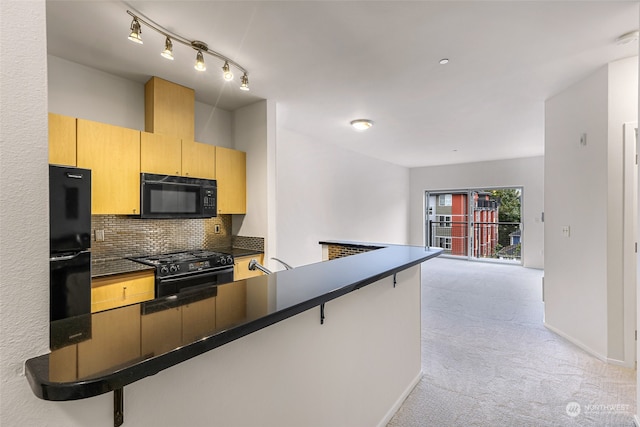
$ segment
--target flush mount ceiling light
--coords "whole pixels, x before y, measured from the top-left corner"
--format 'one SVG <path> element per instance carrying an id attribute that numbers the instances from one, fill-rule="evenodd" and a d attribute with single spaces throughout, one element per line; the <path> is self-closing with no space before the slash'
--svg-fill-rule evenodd
<path id="1" fill-rule="evenodd" d="M 439 61 L 440 66 L 441 65 L 444 65 L 449 63 L 449 59 L 448 58 L 444 58 Z"/>
<path id="2" fill-rule="evenodd" d="M 355 129 L 359 131 L 363 131 L 369 129 L 373 124 L 374 123 L 370 120 L 366 119 L 357 119 L 350 122 L 351 126 Z"/>
<path id="3" fill-rule="evenodd" d="M 205 42 L 195 40 L 191 40 L 169 31 L 146 17 L 140 17 L 144 16 L 138 12 L 134 13 L 127 9 L 127 14 L 133 17 L 130 29 L 129 40 L 139 44 L 143 44 L 141 36 L 141 25 L 147 26 L 165 37 L 165 47 L 161 54 L 165 58 L 172 60 L 174 59 L 173 46 L 173 41 L 177 42 L 196 50 L 196 63 L 194 68 L 199 71 L 205 71 L 206 67 L 203 54 L 207 54 L 217 58 L 225 63 L 222 67 L 224 80 L 229 81 L 233 79 L 232 66 L 240 70 L 243 74 L 241 81 L 240 89 L 247 92 L 249 88 L 248 71 L 236 62 L 221 54 L 209 48 Z"/>
<path id="4" fill-rule="evenodd" d="M 631 31 L 622 35 L 616 39 L 616 44 L 621 45 L 629 44 L 630 43 L 636 41 L 638 41 L 639 37 L 639 31 L 635 30 L 637 31 Z"/>

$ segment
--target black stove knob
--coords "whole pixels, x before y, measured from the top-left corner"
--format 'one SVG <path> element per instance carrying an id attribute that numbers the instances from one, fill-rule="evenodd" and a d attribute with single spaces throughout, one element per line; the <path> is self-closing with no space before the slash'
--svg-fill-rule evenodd
<path id="1" fill-rule="evenodd" d="M 233 265 L 233 258 L 231 256 L 227 256 L 226 261 L 227 259 L 227 263 L 231 265 L 232 263 Z"/>
<path id="2" fill-rule="evenodd" d="M 225 257 L 221 257 L 220 260 L 220 264 L 225 265 L 226 265 L 227 261 Z"/>
<path id="3" fill-rule="evenodd" d="M 175 265 L 171 265 L 169 269 L 170 271 L 171 272 L 175 272 L 179 270 L 179 267 L 178 266 L 174 264 Z"/>
<path id="4" fill-rule="evenodd" d="M 160 273 L 163 274 L 165 274 L 169 272 L 169 268 L 168 270 L 167 266 L 162 266 L 160 269 Z"/>

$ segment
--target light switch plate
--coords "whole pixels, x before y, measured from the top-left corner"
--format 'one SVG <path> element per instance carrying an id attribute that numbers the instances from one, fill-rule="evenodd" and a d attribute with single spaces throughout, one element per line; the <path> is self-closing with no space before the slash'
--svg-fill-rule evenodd
<path id="1" fill-rule="evenodd" d="M 567 225 L 562 227 L 562 233 L 563 237 L 567 237 L 566 238 L 570 237 L 570 226 Z"/>
<path id="2" fill-rule="evenodd" d="M 95 232 L 95 241 L 103 241 L 105 240 L 105 236 L 104 231 L 103 229 L 100 230 L 96 229 Z"/>

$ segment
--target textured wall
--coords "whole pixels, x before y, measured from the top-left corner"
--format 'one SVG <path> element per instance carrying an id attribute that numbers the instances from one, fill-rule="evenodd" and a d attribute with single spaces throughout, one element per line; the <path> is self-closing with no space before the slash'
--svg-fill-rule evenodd
<path id="1" fill-rule="evenodd" d="M 48 351 L 49 282 L 48 205 L 47 93 L 46 76 L 45 0 L 23 1 L 3 0 L 0 4 L 0 74 L 0 305 L 0 425 L 9 427 L 46 424 L 29 421 L 34 411 L 33 403 L 38 400 L 32 394 L 22 373 L 24 360 Z"/>

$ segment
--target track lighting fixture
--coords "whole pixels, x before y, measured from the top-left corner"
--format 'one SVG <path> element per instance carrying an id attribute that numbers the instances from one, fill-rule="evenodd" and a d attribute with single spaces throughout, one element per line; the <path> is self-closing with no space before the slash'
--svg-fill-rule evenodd
<path id="1" fill-rule="evenodd" d="M 234 61 L 223 55 L 209 48 L 207 44 L 201 41 L 187 39 L 181 36 L 167 30 L 146 17 L 141 17 L 138 12 L 134 13 L 127 9 L 127 14 L 133 17 L 130 29 L 129 39 L 135 43 L 143 44 L 141 36 L 141 25 L 144 25 L 159 33 L 165 37 L 165 46 L 161 54 L 165 58 L 172 60 L 174 59 L 173 48 L 173 42 L 177 42 L 196 50 L 196 61 L 194 68 L 199 71 L 206 71 L 206 66 L 204 60 L 205 53 L 215 57 L 223 61 L 222 71 L 224 80 L 229 81 L 233 80 L 234 76 L 231 67 L 239 69 L 242 73 L 240 89 L 244 91 L 249 91 L 248 71 Z"/>
<path id="2" fill-rule="evenodd" d="M 229 81 L 233 80 L 233 74 L 230 70 L 230 68 L 229 63 L 225 61 L 225 62 L 222 68 L 224 80 Z"/>
<path id="3" fill-rule="evenodd" d="M 201 50 L 198 50 L 196 57 L 196 64 L 195 62 L 194 68 L 199 71 L 205 71 L 206 69 L 206 64 L 205 66 L 203 55 Z"/>
<path id="4" fill-rule="evenodd" d="M 248 83 L 249 85 L 248 76 L 246 72 L 245 72 L 242 77 L 241 80 L 241 84 L 240 89 L 245 91 L 249 91 L 249 88 Z"/>
<path id="5" fill-rule="evenodd" d="M 166 37 L 164 50 L 161 52 L 161 56 L 162 56 L 167 59 L 172 60 L 174 59 L 173 52 L 173 46 L 170 38 Z"/>
<path id="6" fill-rule="evenodd" d="M 139 22 L 137 18 L 135 16 L 131 24 L 130 29 L 131 31 L 129 36 L 128 39 L 134 42 L 139 44 L 143 44 L 143 42 L 141 38 L 141 27 Z"/>

